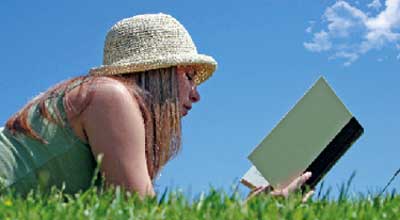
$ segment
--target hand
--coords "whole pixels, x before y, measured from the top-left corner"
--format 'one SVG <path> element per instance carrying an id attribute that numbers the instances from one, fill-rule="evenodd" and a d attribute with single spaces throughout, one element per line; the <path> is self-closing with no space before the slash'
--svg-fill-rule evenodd
<path id="1" fill-rule="evenodd" d="M 281 190 L 275 190 L 271 192 L 271 195 L 276 196 L 282 196 L 285 198 L 286 198 L 293 192 L 297 190 L 311 177 L 312 173 L 310 172 L 306 172 L 291 182 L 288 186 Z M 308 191 L 310 192 L 305 193 L 305 194 L 302 199 L 303 204 L 304 203 L 307 202 L 309 198 L 313 195 L 315 191 L 313 190 Z"/>
<path id="2" fill-rule="evenodd" d="M 299 189 L 311 176 L 311 172 L 306 172 L 291 182 L 288 186 L 283 189 L 279 190 L 272 190 L 272 187 L 268 185 L 269 186 L 262 186 L 254 188 L 249 194 L 245 202 L 257 195 L 261 193 L 271 193 L 271 195 L 278 197 L 282 197 L 286 198 L 293 192 Z M 305 194 L 302 199 L 303 203 L 307 201 L 311 196 L 314 192 L 314 190 L 311 190 Z"/>
<path id="3" fill-rule="evenodd" d="M 297 190 L 311 177 L 312 173 L 311 172 L 307 172 L 298 177 L 294 180 L 286 187 L 280 190 L 273 190 L 271 193 L 271 195 L 276 196 L 281 196 L 285 198 L 286 198 L 293 192 Z M 315 192 L 312 190 L 308 192 L 307 192 L 303 198 L 305 201 Z"/>

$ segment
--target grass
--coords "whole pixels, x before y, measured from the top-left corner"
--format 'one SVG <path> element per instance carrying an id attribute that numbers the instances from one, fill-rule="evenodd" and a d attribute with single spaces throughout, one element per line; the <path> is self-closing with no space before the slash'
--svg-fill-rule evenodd
<path id="1" fill-rule="evenodd" d="M 271 197 L 267 195 L 259 196 L 244 204 L 241 196 L 236 192 L 229 194 L 221 190 L 210 189 L 208 193 L 199 195 L 192 200 L 179 191 L 166 191 L 160 199 L 149 199 L 141 200 L 135 195 L 125 192 L 119 188 L 106 190 L 101 192 L 95 188 L 76 195 L 64 195 L 61 191 L 53 190 L 50 194 L 32 193 L 23 198 L 9 192 L 0 195 L 0 219 L 28 219 L 32 220 L 41 219 L 138 219 L 188 219 L 192 220 L 201 219 L 286 219 L 316 219 L 320 220 L 331 219 L 399 219 L 400 213 L 400 196 L 394 192 L 383 196 L 363 195 L 352 198 L 346 195 L 347 191 L 345 184 L 338 199 L 330 199 L 325 195 L 320 195 L 315 199 L 306 203 L 301 203 L 301 195 L 295 194 L 287 199 Z"/>

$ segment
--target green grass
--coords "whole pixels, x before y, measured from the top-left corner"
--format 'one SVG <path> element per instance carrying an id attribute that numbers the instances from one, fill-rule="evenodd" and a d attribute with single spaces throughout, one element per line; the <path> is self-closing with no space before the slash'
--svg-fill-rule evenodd
<path id="1" fill-rule="evenodd" d="M 306 219 L 316 219 L 320 220 L 329 219 L 400 219 L 400 195 L 394 193 L 383 196 L 364 196 L 360 195 L 355 198 L 348 197 L 345 192 L 337 199 L 333 200 L 324 195 L 317 199 L 312 200 L 306 203 L 301 203 L 300 195 L 292 195 L 289 199 L 275 198 L 265 195 L 259 196 L 244 204 L 241 196 L 237 193 L 229 193 L 211 189 L 208 193 L 199 195 L 195 198 L 191 199 L 177 191 L 166 192 L 162 199 L 146 199 L 142 201 L 135 195 L 130 194 L 118 189 L 110 189 L 100 193 L 94 188 L 83 193 L 74 195 L 65 195 L 54 190 L 49 194 L 32 193 L 23 198 L 8 192 L 0 196 L 0 219 L 86 219 L 188 219 L 192 220 L 199 219 Z"/>

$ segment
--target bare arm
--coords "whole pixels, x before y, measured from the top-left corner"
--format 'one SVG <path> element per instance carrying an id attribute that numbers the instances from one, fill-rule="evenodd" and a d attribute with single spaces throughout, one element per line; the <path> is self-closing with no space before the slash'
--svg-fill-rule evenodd
<path id="1" fill-rule="evenodd" d="M 146 195 L 155 196 L 151 180 L 148 174 L 145 152 L 145 130 L 141 112 L 136 101 L 122 84 L 114 80 L 107 80 L 100 83 L 95 92 L 92 100 L 90 104 L 81 115 L 82 124 L 88 136 L 88 140 L 95 157 L 103 153 L 103 160 L 100 168 L 105 177 L 107 184 L 110 184 L 122 186 L 131 191 L 137 192 L 142 197 Z"/>

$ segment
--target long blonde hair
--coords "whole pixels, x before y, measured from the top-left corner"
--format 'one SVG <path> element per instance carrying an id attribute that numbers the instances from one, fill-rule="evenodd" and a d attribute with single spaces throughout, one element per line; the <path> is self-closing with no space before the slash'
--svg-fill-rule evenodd
<path id="1" fill-rule="evenodd" d="M 176 67 L 167 68 L 110 76 L 81 76 L 59 83 L 42 94 L 38 96 L 25 105 L 22 109 L 13 115 L 6 123 L 6 128 L 13 133 L 17 132 L 25 134 L 46 144 L 46 140 L 36 133 L 28 122 L 28 113 L 31 106 L 37 104 L 41 115 L 50 121 L 61 124 L 52 118 L 45 104 L 45 100 L 56 93 L 65 90 L 71 84 L 78 80 L 87 80 L 88 84 L 92 84 L 96 85 L 96 78 L 107 77 L 116 79 L 122 82 L 131 91 L 132 95 L 137 101 L 141 110 L 145 127 L 145 146 L 146 158 L 149 176 L 154 180 L 164 165 L 178 153 L 181 147 L 181 131 L 178 76 L 177 78 Z M 73 118 L 83 112 L 90 103 L 93 93 L 90 93 L 83 106 L 73 106 L 77 110 L 72 117 Z M 59 115 L 59 110 L 56 109 L 56 114 Z"/>

